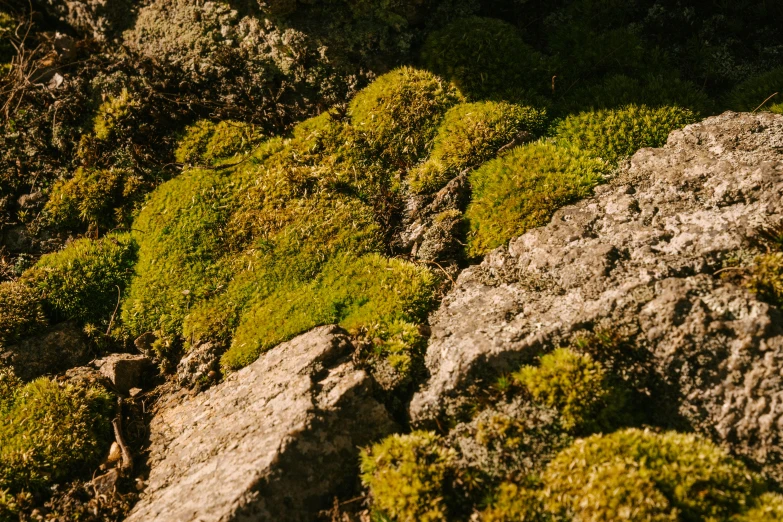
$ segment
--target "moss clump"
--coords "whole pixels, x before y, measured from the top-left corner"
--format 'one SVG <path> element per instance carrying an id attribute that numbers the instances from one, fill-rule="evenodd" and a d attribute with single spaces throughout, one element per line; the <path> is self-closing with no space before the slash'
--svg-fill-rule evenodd
<path id="1" fill-rule="evenodd" d="M 419 193 L 425 193 L 437 191 L 462 170 L 471 166 L 477 166 L 492 158 L 500 148 L 513 140 L 522 133 L 527 133 L 530 139 L 539 136 L 543 129 L 546 118 L 544 111 L 528 107 L 524 107 L 503 102 L 481 102 L 456 105 L 447 112 L 438 130 L 431 153 L 426 161 L 418 166 L 409 173 L 409 181 L 412 190 Z"/>
<path id="2" fill-rule="evenodd" d="M 758 294 L 760 298 L 779 307 L 783 307 L 783 253 L 779 252 L 774 252 L 757 257 L 751 271 L 748 283 L 750 290 Z"/>
<path id="3" fill-rule="evenodd" d="M 97 139 L 102 140 L 109 140 L 114 134 L 117 124 L 122 122 L 129 117 L 135 107 L 139 105 L 126 88 L 123 88 L 119 95 L 110 97 L 101 104 L 93 121 L 94 134 Z"/>
<path id="4" fill-rule="evenodd" d="M 567 429 L 586 431 L 592 431 L 611 425 L 613 421 L 617 421 L 625 401 L 625 395 L 611 384 L 609 376 L 602 366 L 587 355 L 579 354 L 568 348 L 559 348 L 541 358 L 539 367 L 526 366 L 521 369 L 514 376 L 529 392 L 536 401 L 560 412 L 562 425 Z"/>
<path id="5" fill-rule="evenodd" d="M 417 431 L 407 435 L 393 435 L 367 449 L 363 450 L 361 456 L 361 470 L 363 482 L 371 491 L 374 509 L 393 520 L 411 522 L 415 521 L 428 522 L 447 520 L 448 508 L 443 493 L 455 462 L 456 456 L 453 451 L 445 448 L 441 439 L 432 432 Z"/>
<path id="6" fill-rule="evenodd" d="M 546 503 L 549 510 L 558 515 L 581 520 L 649 520 L 664 521 L 691 520 L 726 520 L 745 509 L 759 490 L 759 483 L 743 464 L 733 459 L 712 443 L 696 436 L 669 432 L 661 434 L 629 428 L 609 435 L 596 435 L 579 441 L 559 454 L 549 465 L 543 476 Z"/>
<path id="7" fill-rule="evenodd" d="M 23 274 L 22 280 L 37 289 L 55 320 L 74 320 L 84 324 L 103 325 L 108 324 L 120 296 L 130 280 L 137 253 L 137 245 L 128 233 L 110 235 L 98 240 L 82 239 L 72 242 L 61 251 L 41 257 L 36 265 Z"/>
<path id="8" fill-rule="evenodd" d="M 448 109 L 462 100 L 462 96 L 455 87 L 438 77 L 428 72 L 408 67 L 402 67 L 382 76 L 362 91 L 351 101 L 349 109 L 352 124 L 358 137 L 367 148 L 370 155 L 376 155 L 383 161 L 393 167 L 408 167 L 424 156 L 430 146 L 442 117 Z"/>
<path id="9" fill-rule="evenodd" d="M 480 518 L 481 522 L 545 522 L 553 519 L 544 508 L 540 492 L 535 489 L 523 487 L 511 482 L 504 482 L 497 488 L 491 505 L 482 512 Z"/>
<path id="10" fill-rule="evenodd" d="M 751 509 L 731 519 L 734 522 L 778 522 L 783 519 L 783 495 L 772 493 L 766 493 L 757 498 Z"/>
<path id="11" fill-rule="evenodd" d="M 696 117 L 692 111 L 677 107 L 666 107 L 652 108 L 645 106 L 630 105 L 620 109 L 586 112 L 568 117 L 558 125 L 555 131 L 558 139 L 576 146 L 597 156 L 610 163 L 616 163 L 621 159 L 631 155 L 639 149 L 645 147 L 658 147 L 664 145 L 670 132 L 696 121 Z"/>
<path id="12" fill-rule="evenodd" d="M 753 77 L 738 85 L 730 92 L 726 99 L 725 104 L 729 109 L 741 112 L 746 112 L 755 110 L 764 104 L 760 110 L 783 114 L 783 66 L 754 77 Z M 764 103 L 770 96 L 774 97 Z"/>
<path id="13" fill-rule="evenodd" d="M 47 322 L 41 303 L 40 292 L 20 282 L 0 282 L 0 346 L 11 344 L 45 326 Z"/>
<path id="14" fill-rule="evenodd" d="M 601 181 L 607 167 L 603 162 L 578 149 L 541 142 L 537 142 L 514 149 L 508 154 L 490 161 L 469 175 L 474 197 L 464 213 L 470 225 L 468 240 L 468 254 L 472 257 L 480 256 L 534 227 L 545 224 L 557 208 L 584 197 Z"/>
<path id="15" fill-rule="evenodd" d="M 542 57 L 522 40 L 518 30 L 506 22 L 497 19 L 476 17 L 460 19 L 428 36 L 421 53 L 422 61 L 425 67 L 451 81 L 471 100 L 499 98 L 530 101 L 529 88 L 541 90 L 548 86 L 548 79 L 543 70 Z"/>
<path id="16" fill-rule="evenodd" d="M 261 136 L 257 128 L 251 124 L 229 120 L 214 123 L 208 120 L 201 120 L 188 127 L 178 143 L 175 153 L 175 157 L 178 162 L 194 164 L 203 163 L 212 163 L 219 159 L 229 157 L 246 150 L 260 141 Z"/>
<path id="17" fill-rule="evenodd" d="M 67 478 L 96 463 L 108 446 L 111 434 L 109 418 L 113 410 L 111 397 L 102 389 L 61 384 L 46 378 L 41 378 L 28 384 L 14 388 L 11 396 L 0 402 L 0 490 L 6 489 L 14 492 L 40 490 L 52 482 Z"/>

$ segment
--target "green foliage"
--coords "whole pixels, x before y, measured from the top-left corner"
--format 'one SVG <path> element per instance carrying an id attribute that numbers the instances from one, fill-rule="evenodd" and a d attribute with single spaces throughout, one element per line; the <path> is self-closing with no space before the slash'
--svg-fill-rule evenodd
<path id="1" fill-rule="evenodd" d="M 260 136 L 255 126 L 251 124 L 228 120 L 222 121 L 216 124 L 208 120 L 200 120 L 187 128 L 179 142 L 174 156 L 178 162 L 195 164 L 202 163 L 211 163 L 219 159 L 229 157 L 246 150 L 254 144 L 260 141 Z"/>
<path id="2" fill-rule="evenodd" d="M 539 136 L 543 129 L 546 117 L 544 111 L 502 102 L 461 103 L 447 112 L 438 130 L 431 153 L 427 160 L 408 173 L 412 191 L 420 193 L 435 192 L 441 188 L 462 170 L 470 166 L 477 166 L 492 158 L 500 148 L 510 142 L 521 133 L 527 133 L 530 139 Z"/>
<path id="3" fill-rule="evenodd" d="M 514 101 L 530 101 L 537 98 L 529 89 L 542 90 L 548 88 L 548 77 L 543 72 L 543 58 L 522 40 L 518 30 L 510 24 L 497 19 L 476 17 L 460 19 L 428 36 L 421 53 L 421 58 L 425 67 L 451 81 L 471 100 L 502 98 Z"/>
<path id="4" fill-rule="evenodd" d="M 783 114 L 783 66 L 754 77 L 750 78 L 736 86 L 728 95 L 725 104 L 729 109 L 742 112 L 746 112 L 755 110 L 765 103 L 760 110 Z M 771 95 L 773 97 L 764 103 Z"/>
<path id="5" fill-rule="evenodd" d="M 11 38 L 17 25 L 17 21 L 11 14 L 4 12 L 0 12 L 0 75 L 5 74 L 7 65 L 11 60 L 15 51 L 11 42 Z"/>
<path id="6" fill-rule="evenodd" d="M 443 493 L 455 462 L 456 456 L 453 451 L 444 447 L 442 439 L 432 432 L 417 431 L 407 435 L 392 435 L 361 453 L 361 470 L 363 483 L 369 487 L 373 502 L 373 507 L 391 519 L 403 522 L 433 522 L 447 519 L 448 509 Z"/>
<path id="7" fill-rule="evenodd" d="M 119 95 L 110 97 L 101 104 L 93 121 L 94 134 L 97 139 L 102 140 L 107 140 L 113 137 L 116 125 L 121 122 L 129 116 L 134 108 L 138 106 L 138 102 L 132 97 L 127 88 L 123 88 Z"/>
<path id="8" fill-rule="evenodd" d="M 368 149 L 368 154 L 375 154 L 383 161 L 394 167 L 408 167 L 424 156 L 430 146 L 442 117 L 448 109 L 463 100 L 457 89 L 442 79 L 428 72 L 403 66 L 380 77 L 369 86 L 356 95 L 350 104 L 349 111 L 351 121 L 358 138 Z"/>
<path id="9" fill-rule="evenodd" d="M 751 268 L 751 274 L 748 283 L 749 288 L 758 294 L 760 298 L 765 300 L 779 307 L 783 307 L 783 253 L 779 252 L 774 252 L 757 257 L 754 264 Z"/>
<path id="10" fill-rule="evenodd" d="M 52 482 L 65 479 L 96 463 L 108 446 L 111 436 L 109 417 L 113 410 L 111 397 L 102 389 L 60 384 L 46 378 L 41 378 L 13 390 L 13 399 L 0 403 L 0 490 L 6 489 L 17 492 L 22 490 L 35 491 L 43 488 Z"/>
<path id="11" fill-rule="evenodd" d="M 732 518 L 732 522 L 778 522 L 783 519 L 783 495 L 772 493 L 765 493 L 756 500 L 751 509 L 743 513 Z"/>
<path id="12" fill-rule="evenodd" d="M 504 482 L 498 487 L 490 507 L 481 512 L 481 522 L 544 522 L 552 519 L 544 508 L 540 492 L 534 489 L 526 488 L 510 482 Z"/>
<path id="13" fill-rule="evenodd" d="M 579 441 L 559 454 L 549 465 L 543 476 L 546 503 L 549 510 L 558 515 L 584 521 L 629 520 L 671 521 L 688 520 L 726 520 L 732 515 L 743 511 L 760 490 L 760 483 L 745 467 L 712 443 L 697 436 L 672 432 L 660 434 L 629 428 L 609 435 L 596 435 Z"/>
<path id="14" fill-rule="evenodd" d="M 609 376 L 603 367 L 588 355 L 581 355 L 568 348 L 558 348 L 551 353 L 543 356 L 538 367 L 526 366 L 515 374 L 515 378 L 524 385 L 536 401 L 560 412 L 562 425 L 567 429 L 586 431 L 592 431 L 611 425 L 617 418 L 624 405 L 625 397 L 621 391 L 612 386 Z"/>
<path id="15" fill-rule="evenodd" d="M 129 282 L 137 255 L 137 245 L 128 233 L 110 235 L 98 240 L 80 239 L 72 242 L 61 251 L 43 256 L 34 266 L 23 274 L 22 280 L 38 290 L 51 313 L 58 320 L 74 320 L 82 323 L 99 324 L 108 324 L 121 293 Z"/>
<path id="16" fill-rule="evenodd" d="M 676 107 L 667 107 L 651 108 L 644 105 L 630 105 L 620 109 L 586 112 L 568 117 L 557 126 L 556 133 L 558 139 L 571 144 L 599 157 L 610 163 L 616 163 L 621 159 L 631 155 L 640 148 L 662 146 L 666 141 L 670 132 L 696 121 L 696 117 L 692 111 Z"/>
<path id="17" fill-rule="evenodd" d="M 473 257 L 482 255 L 530 229 L 545 224 L 557 208 L 584 197 L 601 181 L 606 168 L 604 163 L 577 149 L 543 142 L 537 142 L 513 149 L 510 153 L 490 161 L 471 173 L 469 177 L 473 191 L 473 197 L 464 215 L 471 225 L 468 240 L 468 254 Z"/>
<path id="18" fill-rule="evenodd" d="M 45 327 L 47 323 L 41 303 L 40 292 L 22 283 L 15 281 L 0 282 L 0 346 L 13 343 L 27 335 L 34 333 L 37 329 Z"/>

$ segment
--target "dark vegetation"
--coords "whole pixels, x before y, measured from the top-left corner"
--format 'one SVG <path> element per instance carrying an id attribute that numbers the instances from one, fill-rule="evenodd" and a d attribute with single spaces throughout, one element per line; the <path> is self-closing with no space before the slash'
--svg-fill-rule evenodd
<path id="1" fill-rule="evenodd" d="M 153 0 L 71 10 L 69 1 L 0 1 L 0 351 L 13 350 L 19 341 L 66 320 L 81 329 L 95 354 L 132 350 L 134 339 L 146 334 L 162 373 L 173 371 L 182 354 L 205 341 L 219 345 L 221 372 L 237 371 L 277 344 L 320 324 L 339 323 L 355 336 L 359 361 L 379 379 L 387 404 L 403 405 L 422 376 L 428 316 L 457 270 L 531 228 L 545 224 L 557 208 L 586 196 L 636 149 L 663 145 L 670 131 L 724 110 L 783 112 L 783 4 L 774 1 L 564 0 L 236 1 L 201 4 L 195 1 Z M 783 520 L 783 503 L 772 485 L 707 440 L 659 429 L 635 411 L 638 383 L 620 379 L 605 347 L 618 346 L 609 335 L 554 350 L 483 392 L 493 398 L 485 412 L 475 411 L 462 432 L 397 434 L 363 451 L 361 470 L 376 520 L 467 520 L 474 511 L 484 520 Z M 25 384 L 4 366 L 0 372 L 0 521 L 45 513 L 52 485 L 90 477 L 110 442 L 111 397 L 103 388 L 44 377 Z M 429 201 L 462 174 L 472 187 L 468 203 L 438 214 L 432 222 L 458 249 L 424 259 L 400 242 L 411 201 Z M 740 272 L 744 285 L 776 307 L 783 303 L 783 254 L 779 245 L 762 251 Z M 468 461 L 462 443 L 476 445 L 496 461 Z M 502 413 L 499 404 L 522 404 L 515 415 Z"/>

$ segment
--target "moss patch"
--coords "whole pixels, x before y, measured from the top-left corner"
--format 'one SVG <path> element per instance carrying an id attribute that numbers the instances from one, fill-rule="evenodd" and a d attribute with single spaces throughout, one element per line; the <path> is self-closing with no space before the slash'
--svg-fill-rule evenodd
<path id="1" fill-rule="evenodd" d="M 210 164 L 222 158 L 230 157 L 240 152 L 246 151 L 261 141 L 260 131 L 254 125 L 246 123 L 229 120 L 214 123 L 208 120 L 200 120 L 188 127 L 178 143 L 175 153 L 176 160 L 181 163 L 199 164 L 204 163 Z"/>
<path id="2" fill-rule="evenodd" d="M 38 329 L 47 326 L 47 321 L 42 306 L 39 292 L 25 284 L 15 281 L 0 283 L 0 346 L 9 345 L 28 335 L 33 334 Z"/>

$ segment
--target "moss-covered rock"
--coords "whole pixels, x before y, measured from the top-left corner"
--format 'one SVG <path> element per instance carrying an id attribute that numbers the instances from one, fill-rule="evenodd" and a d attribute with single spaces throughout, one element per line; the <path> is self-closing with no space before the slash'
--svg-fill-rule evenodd
<path id="1" fill-rule="evenodd" d="M 559 348 L 541 357 L 539 366 L 525 366 L 514 376 L 529 392 L 535 400 L 560 412 L 562 425 L 567 429 L 586 431 L 592 431 L 621 423 L 621 413 L 625 403 L 625 395 L 622 390 L 613 386 L 605 369 L 588 355 L 579 354 L 568 348 Z"/>
<path id="2" fill-rule="evenodd" d="M 469 176 L 473 191 L 473 197 L 465 213 L 470 226 L 468 241 L 468 256 L 475 257 L 481 255 L 534 227 L 545 224 L 558 208 L 588 195 L 594 186 L 600 182 L 607 166 L 586 152 L 570 147 L 565 147 L 543 142 L 537 142 L 514 149 L 508 154 L 488 162 Z"/>
<path id="3" fill-rule="evenodd" d="M 480 518 L 481 522 L 543 522 L 552 520 L 551 516 L 544 508 L 540 492 L 532 488 L 526 488 L 511 482 L 505 482 L 498 487 L 489 507 L 481 512 Z"/>
<path id="4" fill-rule="evenodd" d="M 411 189 L 418 193 L 429 193 L 437 191 L 462 170 L 471 166 L 477 166 L 492 158 L 502 146 L 510 143 L 522 133 L 526 133 L 528 140 L 538 137 L 543 130 L 546 118 L 545 111 L 502 102 L 477 102 L 457 105 L 447 112 L 437 132 L 431 152 L 427 160 L 414 168 L 408 175 Z"/>
<path id="5" fill-rule="evenodd" d="M 424 156 L 431 145 L 442 117 L 448 109 L 462 101 L 462 96 L 454 86 L 429 72 L 408 67 L 402 67 L 380 77 L 368 87 L 361 91 L 350 103 L 349 112 L 352 124 L 358 137 L 367 148 L 369 154 L 376 154 L 379 158 L 393 167 L 408 167 Z"/>
<path id="6" fill-rule="evenodd" d="M 55 320 L 73 320 L 83 324 L 107 325 L 117 307 L 122 292 L 130 281 L 137 254 L 137 245 L 128 233 L 110 235 L 98 240 L 80 239 L 71 243 L 61 251 L 43 256 L 34 266 L 23 274 L 22 280 L 39 292 L 50 313 Z"/>
<path id="7" fill-rule="evenodd" d="M 733 459 L 712 443 L 696 436 L 670 432 L 659 434 L 634 428 L 607 435 L 596 435 L 580 441 L 562 452 L 551 462 L 543 476 L 546 504 L 549 510 L 558 515 L 581 520 L 647 520 L 666 521 L 687 520 L 725 520 L 747 508 L 761 488 L 758 479 L 741 463 Z"/>
<path id="8" fill-rule="evenodd" d="M 261 137 L 255 125 L 229 120 L 214 123 L 208 120 L 200 120 L 187 128 L 179 142 L 174 156 L 178 162 L 195 164 L 202 163 L 211 163 L 219 159 L 229 157 L 248 149 L 259 142 Z"/>
<path id="9" fill-rule="evenodd" d="M 736 86 L 726 97 L 725 104 L 731 110 L 743 112 L 753 111 L 757 109 L 783 114 L 783 66 L 754 77 L 750 78 Z"/>
<path id="10" fill-rule="evenodd" d="M 106 450 L 111 439 L 111 427 L 109 418 L 113 410 L 111 397 L 102 389 L 61 384 L 46 378 L 41 378 L 28 384 L 14 387 L 0 404 L 0 490 L 6 489 L 12 492 L 40 490 L 53 482 L 69 478 L 95 464 Z"/>
<path id="11" fill-rule="evenodd" d="M 783 252 L 773 252 L 757 257 L 751 271 L 748 281 L 748 286 L 752 291 L 757 293 L 759 297 L 779 307 L 783 306 Z"/>
<path id="12" fill-rule="evenodd" d="M 363 451 L 361 457 L 362 480 L 370 490 L 374 509 L 392 520 L 411 522 L 415 521 L 432 522 L 448 519 L 448 507 L 443 492 L 449 480 L 456 457 L 452 450 L 445 448 L 440 437 L 430 432 L 417 431 L 407 435 L 393 435 Z"/>
<path id="13" fill-rule="evenodd" d="M 578 147 L 613 164 L 644 147 L 659 147 L 665 144 L 670 132 L 695 122 L 697 118 L 691 110 L 675 107 L 653 107 L 630 105 L 623 108 L 612 110 L 602 110 L 582 113 L 568 117 L 558 125 L 555 131 L 558 139 Z"/>
<path id="14" fill-rule="evenodd" d="M 41 302 L 41 296 L 39 292 L 27 285 L 17 281 L 7 281 L 0 283 L 0 346 L 12 344 L 21 338 L 34 333 L 39 329 L 46 326 L 47 322 Z"/>
<path id="15" fill-rule="evenodd" d="M 518 30 L 506 22 L 497 19 L 477 17 L 468 17 L 456 21 L 428 36 L 421 52 L 421 59 L 425 67 L 451 81 L 469 98 L 473 100 L 496 98 L 527 102 L 537 99 L 532 90 L 542 91 L 548 88 L 548 78 L 544 70 L 543 57 L 524 42 Z"/>

